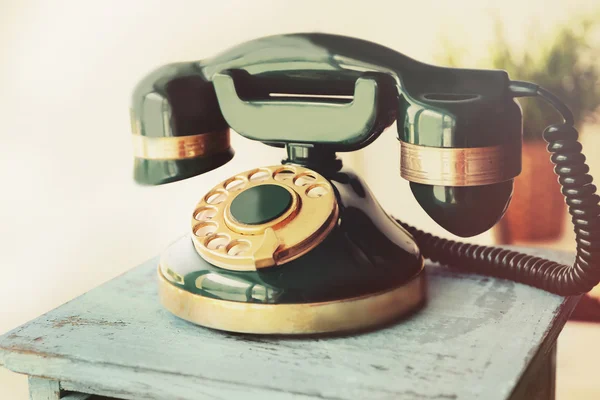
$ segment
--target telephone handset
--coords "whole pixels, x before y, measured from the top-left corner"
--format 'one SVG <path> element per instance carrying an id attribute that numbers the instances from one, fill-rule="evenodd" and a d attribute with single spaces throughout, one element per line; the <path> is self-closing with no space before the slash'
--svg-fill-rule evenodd
<path id="1" fill-rule="evenodd" d="M 443 68 L 420 63 L 388 48 L 355 38 L 324 34 L 291 34 L 252 40 L 209 60 L 165 65 L 144 78 L 134 90 L 132 112 L 136 181 L 145 184 L 162 184 L 196 176 L 225 164 L 234 156 L 229 141 L 229 128 L 250 139 L 286 149 L 287 157 L 278 166 L 261 166 L 230 177 L 206 192 L 192 212 L 191 234 L 165 250 L 159 265 L 159 293 L 164 306 L 178 316 L 204 326 L 237 332 L 299 334 L 357 330 L 384 324 L 424 304 L 426 292 L 423 256 L 457 269 L 518 281 L 566 296 L 589 291 L 600 279 L 597 267 L 600 205 L 568 108 L 555 96 L 534 84 L 510 80 L 506 71 Z M 453 242 L 427 234 L 393 219 L 384 212 L 359 176 L 343 166 L 335 152 L 353 151 L 368 145 L 395 121 L 400 145 L 400 170 L 420 205 L 440 226 L 461 237 L 473 236 L 491 228 L 505 212 L 511 197 L 513 180 L 521 170 L 521 111 L 514 98 L 539 95 L 562 113 L 565 123 L 551 126 L 543 132 L 577 232 L 577 260 L 571 267 L 508 250 Z"/>

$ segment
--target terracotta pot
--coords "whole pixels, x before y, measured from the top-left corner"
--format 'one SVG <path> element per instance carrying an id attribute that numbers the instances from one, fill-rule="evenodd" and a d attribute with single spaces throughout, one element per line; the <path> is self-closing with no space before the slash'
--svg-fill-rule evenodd
<path id="1" fill-rule="evenodd" d="M 557 177 L 554 172 L 554 166 L 550 160 L 550 155 L 546 148 L 547 144 L 542 141 L 523 142 L 522 159 L 522 172 L 515 180 L 512 201 L 505 215 L 497 227 L 496 238 L 502 243 L 545 241 L 558 239 L 562 232 L 565 219 L 566 206 Z"/>

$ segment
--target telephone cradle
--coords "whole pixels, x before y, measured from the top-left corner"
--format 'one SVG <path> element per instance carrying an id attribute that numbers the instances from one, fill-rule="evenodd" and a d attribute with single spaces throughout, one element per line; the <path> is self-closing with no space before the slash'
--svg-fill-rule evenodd
<path id="1" fill-rule="evenodd" d="M 131 112 L 135 161 L 133 178 L 141 184 L 163 184 L 185 179 L 213 170 L 233 159 L 229 128 L 243 136 L 287 151 L 281 165 L 262 166 L 234 175 L 207 190 L 190 214 L 191 234 L 175 242 L 163 253 L 158 268 L 159 296 L 164 307 L 177 316 L 203 326 L 227 331 L 262 334 L 317 334 L 371 329 L 394 321 L 424 305 L 427 292 L 424 258 L 464 271 L 510 279 L 565 296 L 588 292 L 599 280 L 600 199 L 588 171 L 570 110 L 555 96 L 533 83 L 510 80 L 506 71 L 445 68 L 424 64 L 377 44 L 344 36 L 308 33 L 273 36 L 247 42 L 208 60 L 168 64 L 147 75 L 134 90 Z M 576 264 L 569 266 L 508 250 L 440 239 L 394 219 L 384 211 L 359 175 L 344 167 L 335 153 L 359 150 L 372 142 L 395 121 L 400 145 L 400 171 L 421 207 L 443 228 L 464 238 L 487 231 L 501 218 L 511 199 L 514 179 L 521 171 L 522 115 L 516 97 L 539 96 L 557 109 L 565 122 L 548 127 L 543 133 L 574 223 L 577 240 Z"/>

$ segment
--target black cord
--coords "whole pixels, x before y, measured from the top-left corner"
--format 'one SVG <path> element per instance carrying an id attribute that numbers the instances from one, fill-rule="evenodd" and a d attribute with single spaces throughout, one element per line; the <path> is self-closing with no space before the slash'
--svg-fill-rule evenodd
<path id="1" fill-rule="evenodd" d="M 588 174 L 589 170 L 575 127 L 572 113 L 564 103 L 550 92 L 534 84 L 526 82 L 512 81 L 509 87 L 515 97 L 532 96 L 539 96 L 556 108 L 563 115 L 564 123 L 549 126 L 542 135 L 548 144 L 547 148 L 551 155 L 551 159 L 555 166 L 554 170 L 562 187 L 562 192 L 566 199 L 576 235 L 577 253 L 574 265 L 568 266 L 548 260 L 501 248 L 475 245 L 440 238 L 417 229 L 400 221 L 397 221 L 414 236 L 425 257 L 458 270 L 493 276 L 526 284 L 554 293 L 565 296 L 586 293 L 600 282 L 600 266 L 598 260 L 600 256 L 600 197 L 596 193 L 596 186 L 592 184 L 593 178 Z M 547 218 L 557 218 L 553 214 Z"/>

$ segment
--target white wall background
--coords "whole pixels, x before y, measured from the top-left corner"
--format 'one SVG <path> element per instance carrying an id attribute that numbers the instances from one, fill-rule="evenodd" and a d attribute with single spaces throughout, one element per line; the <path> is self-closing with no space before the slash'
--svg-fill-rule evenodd
<path id="1" fill-rule="evenodd" d="M 545 19 L 538 32 L 543 33 L 570 11 L 590 8 L 597 0 L 581 1 L 544 0 L 488 2 L 473 0 L 436 1 L 236 1 L 232 0 L 180 2 L 172 1 L 38 1 L 0 0 L 0 260 L 0 334 L 41 314 L 153 256 L 187 230 L 190 210 L 207 188 L 230 175 L 255 166 L 279 163 L 283 152 L 235 136 L 233 143 L 237 153 L 233 162 L 204 176 L 161 187 L 138 187 L 131 179 L 131 150 L 128 112 L 130 91 L 139 78 L 154 67 L 166 63 L 207 57 L 239 42 L 265 35 L 298 31 L 321 31 L 351 35 L 378 42 L 426 62 L 434 62 L 444 42 L 461 43 L 475 59 L 484 49 L 492 33 L 492 15 L 503 17 L 516 44 L 524 45 L 522 38 L 534 17 Z M 398 217 L 439 234 L 445 233 L 420 210 L 398 172 L 398 149 L 393 129 L 367 149 L 347 159 L 363 170 L 382 204 Z M 0 399 L 26 399 L 26 379 L 3 370 L 0 374 Z M 489 233 L 475 240 L 490 242 Z"/>

